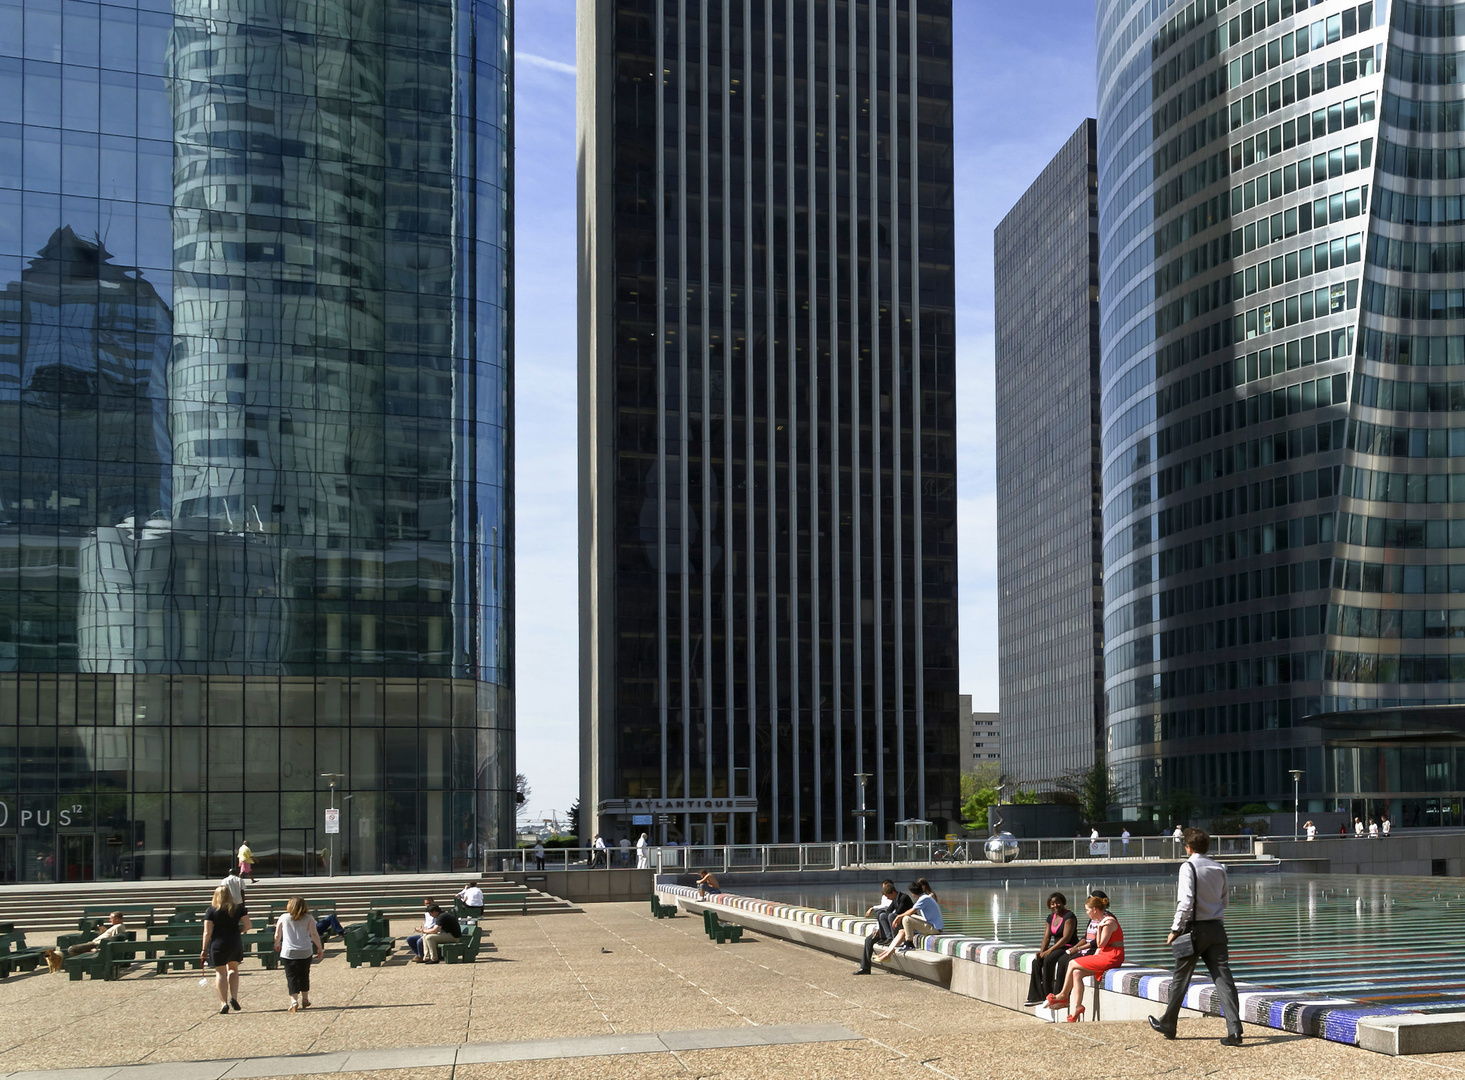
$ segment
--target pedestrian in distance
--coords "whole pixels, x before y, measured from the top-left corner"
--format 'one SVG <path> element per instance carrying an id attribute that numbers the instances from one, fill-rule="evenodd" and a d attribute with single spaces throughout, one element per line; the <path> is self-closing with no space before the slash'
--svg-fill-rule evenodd
<path id="1" fill-rule="evenodd" d="M 477 881 L 473 881 L 457 894 L 457 899 L 461 901 L 466 913 L 476 918 L 482 916 L 484 907 L 484 893 Z"/>
<path id="2" fill-rule="evenodd" d="M 1129 849 L 1131 834 L 1126 826 L 1121 834 L 1123 856 L 1127 857 L 1129 853 Z"/>
<path id="3" fill-rule="evenodd" d="M 895 917 L 909 912 L 913 906 L 913 900 L 908 894 L 898 890 L 892 879 L 885 879 L 881 884 L 881 899 L 867 910 L 866 917 L 874 917 L 877 921 L 877 927 L 866 937 L 861 965 L 854 971 L 855 975 L 871 975 L 871 963 L 875 946 L 889 944 L 896 937 Z"/>
<path id="4" fill-rule="evenodd" d="M 248 876 L 252 884 L 258 882 L 253 873 L 255 858 L 247 842 L 243 840 L 237 854 L 239 873 L 241 878 Z"/>
<path id="5" fill-rule="evenodd" d="M 1025 1007 L 1044 1005 L 1048 995 L 1055 993 L 1064 983 L 1069 957 L 1067 950 L 1076 944 L 1076 915 L 1066 907 L 1066 898 L 1062 892 L 1052 892 L 1045 901 L 1048 911 L 1042 945 L 1032 963 L 1031 977 Z"/>
<path id="6" fill-rule="evenodd" d="M 1379 838 L 1380 832 L 1379 821 L 1371 819 L 1368 825 L 1368 838 L 1375 840 Z"/>
<path id="7" fill-rule="evenodd" d="M 322 960 L 324 955 L 323 946 L 315 921 L 309 918 L 310 911 L 304 897 L 296 896 L 289 900 L 286 910 L 276 921 L 274 947 L 279 956 L 284 969 L 291 1003 L 287 1011 L 293 1012 L 309 1007 L 311 959 Z"/>
<path id="8" fill-rule="evenodd" d="M 109 923 L 90 941 L 69 946 L 66 951 L 68 956 L 75 956 L 98 950 L 104 942 L 114 939 L 121 939 L 125 931 L 124 918 L 121 912 L 112 912 L 109 917 Z"/>
<path id="9" fill-rule="evenodd" d="M 425 901 L 426 907 L 423 924 L 417 928 L 415 933 L 407 937 L 406 943 L 410 951 L 414 954 L 408 963 L 419 963 L 424 959 L 424 947 L 423 943 L 426 936 L 437 930 L 438 920 L 435 913 L 440 910 L 430 898 Z"/>
<path id="10" fill-rule="evenodd" d="M 1354 829 L 1354 834 L 1356 838 L 1363 838 L 1365 831 L 1361 818 L 1355 816 Z"/>
<path id="11" fill-rule="evenodd" d="M 247 908 L 236 904 L 227 889 L 220 887 L 214 891 L 211 904 L 203 913 L 202 919 L 204 930 L 200 958 L 215 970 L 216 988 L 221 1005 L 218 1013 L 226 1014 L 231 1010 L 240 1011 L 238 996 L 239 977 L 238 970 L 243 958 L 242 934 L 249 932 L 252 927 Z"/>
<path id="12" fill-rule="evenodd" d="M 443 912 L 437 905 L 433 905 L 427 911 L 435 920 L 435 929 L 423 936 L 422 943 L 424 954 L 421 962 L 425 964 L 436 964 L 440 962 L 438 951 L 439 944 L 445 941 L 455 943 L 460 940 L 462 932 L 460 923 L 452 913 Z"/>
<path id="13" fill-rule="evenodd" d="M 1391 820 L 1389 816 L 1385 815 L 1382 819 L 1381 828 L 1383 837 L 1386 838 L 1390 835 L 1391 827 Z"/>
<path id="14" fill-rule="evenodd" d="M 1106 893 L 1095 889 L 1086 900 L 1086 911 L 1089 920 L 1085 939 L 1066 950 L 1070 959 L 1060 993 L 1049 995 L 1045 1003 L 1049 1009 L 1069 1008 L 1068 1022 L 1077 1022 L 1086 1011 L 1083 1002 L 1085 976 L 1094 975 L 1096 991 L 1104 973 L 1124 963 L 1123 932 L 1117 919 L 1109 910 L 1110 902 Z"/>
<path id="15" fill-rule="evenodd" d="M 920 878 L 910 883 L 910 893 L 913 898 L 911 910 L 892 917 L 892 925 L 896 931 L 895 937 L 890 944 L 872 956 L 873 961 L 885 964 L 898 948 L 908 948 L 918 935 L 931 935 L 943 932 L 944 924 L 936 895 L 926 879 Z"/>
<path id="16" fill-rule="evenodd" d="M 225 888 L 230 894 L 236 906 L 243 906 L 245 899 L 244 884 L 241 878 L 232 870 L 219 882 L 219 887 Z"/>
<path id="17" fill-rule="evenodd" d="M 1186 829 L 1185 838 L 1188 859 L 1180 868 L 1176 912 L 1167 940 L 1175 954 L 1175 966 L 1166 1009 L 1161 1018 L 1149 1017 L 1152 1028 L 1168 1039 L 1176 1038 L 1178 1017 L 1197 964 L 1203 960 L 1214 983 L 1228 1031 L 1221 1045 L 1239 1047 L 1243 1037 L 1237 992 L 1229 963 L 1229 944 L 1224 922 L 1228 896 L 1227 872 L 1224 866 L 1208 857 L 1210 837 L 1204 830 Z"/>
<path id="18" fill-rule="evenodd" d="M 637 861 L 636 868 L 642 870 L 650 869 L 649 858 L 649 843 L 647 833 L 643 832 L 636 843 Z"/>
<path id="19" fill-rule="evenodd" d="M 541 840 L 537 840 L 533 850 L 533 855 L 536 866 L 536 870 L 541 871 L 545 870 L 545 849 Z"/>
<path id="20" fill-rule="evenodd" d="M 593 854 L 593 865 L 603 865 L 605 869 L 610 869 L 609 851 L 605 841 L 601 834 L 596 833 L 593 838 L 592 846 Z"/>
<path id="21" fill-rule="evenodd" d="M 631 843 L 628 837 L 622 837 L 619 842 L 620 856 L 620 864 L 624 867 L 630 868 L 631 864 Z"/>
<path id="22" fill-rule="evenodd" d="M 1304 829 L 1306 836 L 1306 840 L 1310 842 L 1316 839 L 1317 828 L 1314 822 L 1310 820 L 1305 823 Z"/>

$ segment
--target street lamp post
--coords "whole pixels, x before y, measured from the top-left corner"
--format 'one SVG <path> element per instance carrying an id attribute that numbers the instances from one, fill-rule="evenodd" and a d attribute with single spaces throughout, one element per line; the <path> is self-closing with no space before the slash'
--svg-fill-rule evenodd
<path id="1" fill-rule="evenodd" d="M 859 823 L 858 829 L 859 845 L 859 861 L 861 865 L 865 865 L 865 848 L 867 837 L 867 819 L 875 812 L 867 808 L 867 784 L 874 774 L 861 772 L 854 775 L 860 786 L 860 807 L 855 813 Z"/>
<path id="2" fill-rule="evenodd" d="M 335 797 L 336 780 L 345 778 L 345 774 L 335 773 L 321 773 L 320 777 L 328 779 L 330 794 L 330 811 L 336 812 Z M 334 858 L 334 842 L 328 840 L 327 845 L 328 857 L 327 861 L 328 867 L 328 876 L 333 878 Z M 337 823 L 339 823 L 339 817 L 336 817 Z"/>
<path id="3" fill-rule="evenodd" d="M 1289 771 L 1293 781 L 1294 791 L 1294 841 L 1298 839 L 1299 833 L 1299 796 L 1300 778 L 1304 775 L 1304 771 L 1300 769 L 1291 769 Z"/>

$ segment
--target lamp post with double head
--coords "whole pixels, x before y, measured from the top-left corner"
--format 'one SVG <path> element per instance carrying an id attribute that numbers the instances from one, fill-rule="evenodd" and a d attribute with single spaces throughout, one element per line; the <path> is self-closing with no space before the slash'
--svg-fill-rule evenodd
<path id="1" fill-rule="evenodd" d="M 1300 806 L 1299 801 L 1300 779 L 1304 774 L 1304 770 L 1298 769 L 1289 770 L 1293 781 L 1294 791 L 1294 841 L 1298 839 L 1299 831 Z"/>

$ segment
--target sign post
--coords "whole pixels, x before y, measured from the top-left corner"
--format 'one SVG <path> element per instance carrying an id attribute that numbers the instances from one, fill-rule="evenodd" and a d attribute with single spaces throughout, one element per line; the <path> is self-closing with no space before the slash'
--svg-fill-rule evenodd
<path id="1" fill-rule="evenodd" d="M 325 834 L 330 835 L 339 834 L 339 811 L 335 805 L 335 793 L 336 781 L 344 778 L 344 774 L 334 773 L 322 773 L 320 777 L 328 779 L 330 794 L 330 804 L 325 813 Z M 333 877 L 334 863 L 334 853 L 333 844 L 328 844 L 326 849 L 327 853 L 328 877 Z"/>

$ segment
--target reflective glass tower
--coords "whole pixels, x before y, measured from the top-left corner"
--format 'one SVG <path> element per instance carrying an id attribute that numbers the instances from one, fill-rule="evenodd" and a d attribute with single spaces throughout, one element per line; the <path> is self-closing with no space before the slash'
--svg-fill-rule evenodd
<path id="1" fill-rule="evenodd" d="M 1102 611 L 1097 193 L 1095 121 L 1086 119 L 998 226 L 994 240 L 995 341 L 999 611 L 998 618 L 1002 770 L 1019 784 L 1034 787 L 1093 766 L 1102 737 L 1104 718 Z"/>
<path id="2" fill-rule="evenodd" d="M 1460 261 L 1462 92 L 1455 71 L 1465 38 L 1459 5 L 1281 0 L 1252 5 L 1198 0 L 1193 4 L 1099 4 L 1106 609 L 1110 749 L 1137 807 L 1163 808 L 1168 791 L 1187 790 L 1213 806 L 1291 802 L 1293 768 L 1312 807 L 1360 815 L 1387 812 L 1404 824 L 1458 823 L 1465 757 L 1456 749 L 1465 694 L 1465 464 L 1457 398 L 1465 356 L 1465 264 Z"/>
<path id="3" fill-rule="evenodd" d="M 581 799 L 597 829 L 614 837 L 649 830 L 688 843 L 855 840 L 861 773 L 868 779 L 869 837 L 890 836 L 899 820 L 926 817 L 942 827 L 957 815 L 957 739 L 951 44 L 950 3 L 942 0 L 582 0 L 579 8 L 581 123 Z"/>
<path id="4" fill-rule="evenodd" d="M 215 875 L 246 839 L 268 873 L 441 870 L 472 865 L 480 848 L 510 841 L 513 817 L 510 453 L 511 22 L 504 0 L 185 0 L 103 4 L 0 0 L 0 91 L 18 106 L 0 127 L 0 742 L 0 879 Z M 335 778 L 342 833 L 326 835 L 324 773 Z"/>

